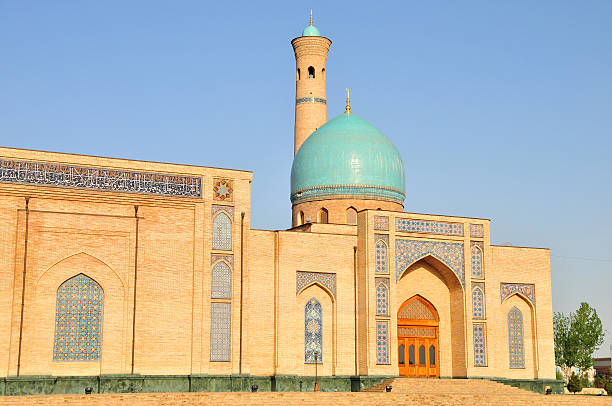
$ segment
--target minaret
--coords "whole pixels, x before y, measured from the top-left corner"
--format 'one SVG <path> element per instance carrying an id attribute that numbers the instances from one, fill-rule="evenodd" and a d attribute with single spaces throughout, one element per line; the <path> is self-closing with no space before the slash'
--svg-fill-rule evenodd
<path id="1" fill-rule="evenodd" d="M 322 37 L 317 28 L 313 26 L 311 9 L 310 16 L 310 24 L 304 30 L 301 36 L 296 38 L 291 41 L 294 50 L 296 61 L 296 98 L 295 117 L 294 150 L 294 156 L 304 141 L 317 129 L 327 121 L 326 76 L 326 61 L 331 42 L 328 38 Z"/>

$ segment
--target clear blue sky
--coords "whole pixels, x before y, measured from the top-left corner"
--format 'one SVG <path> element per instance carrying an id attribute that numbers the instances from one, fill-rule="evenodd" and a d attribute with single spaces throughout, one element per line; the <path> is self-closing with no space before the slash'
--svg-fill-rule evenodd
<path id="1" fill-rule="evenodd" d="M 0 144 L 5 146 L 253 170 L 252 225 L 257 228 L 285 228 L 290 226 L 289 177 L 292 157 L 295 74 L 291 41 L 307 24 L 309 7 L 314 9 L 315 25 L 333 42 L 327 65 L 329 118 L 343 112 L 346 87 L 350 87 L 353 111 L 376 125 L 393 140 L 404 158 L 407 178 L 406 211 L 492 218 L 492 242 L 551 248 L 554 311 L 574 311 L 583 300 L 596 308 L 610 333 L 600 355 L 608 354 L 612 333 L 612 1 L 498 1 L 298 2 L 112 1 L 0 1 Z"/>

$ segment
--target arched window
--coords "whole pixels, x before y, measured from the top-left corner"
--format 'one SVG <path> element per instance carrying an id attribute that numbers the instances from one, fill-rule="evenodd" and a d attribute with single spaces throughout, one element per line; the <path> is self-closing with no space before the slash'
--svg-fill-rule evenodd
<path id="1" fill-rule="evenodd" d="M 299 67 L 297 70 L 297 80 L 300 80 L 301 78 L 301 73 Z"/>
<path id="2" fill-rule="evenodd" d="M 319 213 L 319 222 L 325 224 L 329 223 L 328 222 L 328 210 L 322 207 Z"/>
<path id="3" fill-rule="evenodd" d="M 323 359 L 322 348 L 322 329 L 323 325 L 322 316 L 322 307 L 319 301 L 315 298 L 311 298 L 306 304 L 304 313 L 305 317 L 304 344 L 305 342 L 305 363 L 315 363 L 315 353 L 316 355 L 316 363 L 322 363 Z"/>
<path id="4" fill-rule="evenodd" d="M 473 291 L 472 295 L 473 315 L 473 319 L 484 319 L 484 295 L 482 291 L 478 286 Z"/>
<path id="5" fill-rule="evenodd" d="M 471 260 L 472 278 L 482 278 L 483 276 L 482 256 L 482 251 L 479 246 L 475 245 L 471 247 Z"/>
<path id="6" fill-rule="evenodd" d="M 352 225 L 356 225 L 357 223 L 357 211 L 355 208 L 351 207 L 349 207 L 346 211 L 346 216 L 347 224 Z"/>
<path id="7" fill-rule="evenodd" d="M 509 367 L 514 369 L 519 368 L 525 368 L 524 346 L 523 337 L 523 319 L 521 311 L 518 308 L 514 307 L 508 312 L 508 326 L 509 348 Z"/>
<path id="8" fill-rule="evenodd" d="M 212 243 L 212 248 L 218 250 L 232 250 L 232 223 L 228 215 L 223 212 L 221 212 L 214 218 L 212 228 L 213 228 Z"/>
<path id="9" fill-rule="evenodd" d="M 388 290 L 385 284 L 381 282 L 378 285 L 376 289 L 376 314 L 384 316 L 388 315 Z"/>
<path id="10" fill-rule="evenodd" d="M 325 78 L 326 69 L 324 67 L 322 70 L 322 77 Z"/>
<path id="11" fill-rule="evenodd" d="M 405 364 L 405 348 L 404 344 L 401 344 L 399 347 L 398 354 L 399 352 L 399 364 Z"/>
<path id="12" fill-rule="evenodd" d="M 314 67 L 310 66 L 308 69 L 308 77 L 311 78 L 315 78 L 315 71 Z"/>
<path id="13" fill-rule="evenodd" d="M 408 355 L 409 361 L 409 365 L 415 365 L 415 349 L 414 345 L 410 345 L 409 350 L 409 357 Z"/>
<path id="14" fill-rule="evenodd" d="M 382 240 L 378 240 L 376 244 L 375 250 L 376 268 L 376 273 L 388 273 L 387 260 L 387 247 L 386 243 Z"/>
<path id="15" fill-rule="evenodd" d="M 435 352 L 435 347 L 436 346 L 432 345 L 429 347 L 429 351 L 430 365 L 434 366 L 436 363 L 435 359 L 436 357 Z"/>
<path id="16" fill-rule="evenodd" d="M 303 211 L 300 211 L 298 217 L 298 225 L 302 225 L 305 224 L 305 217 Z"/>
<path id="17" fill-rule="evenodd" d="M 103 304 L 104 294 L 97 282 L 83 274 L 78 274 L 61 284 L 57 291 L 54 345 L 53 356 L 53 361 L 99 361 L 101 357 Z"/>
<path id="18" fill-rule="evenodd" d="M 424 344 L 419 347 L 419 364 L 422 365 L 426 365 L 426 358 L 425 360 L 426 352 Z"/>
<path id="19" fill-rule="evenodd" d="M 217 299 L 231 299 L 231 270 L 229 266 L 224 262 L 219 262 L 212 268 L 211 285 L 211 297 Z"/>

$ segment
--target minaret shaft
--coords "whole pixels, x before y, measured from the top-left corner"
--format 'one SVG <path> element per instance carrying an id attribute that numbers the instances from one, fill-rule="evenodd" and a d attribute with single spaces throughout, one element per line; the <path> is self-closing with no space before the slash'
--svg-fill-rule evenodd
<path id="1" fill-rule="evenodd" d="M 317 129 L 327 121 L 326 78 L 326 61 L 331 42 L 328 38 L 318 36 L 303 36 L 294 39 L 291 43 L 294 50 L 296 61 L 296 96 L 295 117 L 294 150 L 294 156 L 304 141 Z"/>

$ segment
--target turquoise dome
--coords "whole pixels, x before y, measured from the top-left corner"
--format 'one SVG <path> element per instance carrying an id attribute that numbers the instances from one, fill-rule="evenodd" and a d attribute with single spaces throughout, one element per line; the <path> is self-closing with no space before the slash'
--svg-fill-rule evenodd
<path id="1" fill-rule="evenodd" d="M 404 166 L 399 152 L 388 137 L 367 121 L 349 112 L 345 113 L 329 121 L 309 136 L 300 148 L 294 159 L 291 174 L 291 201 L 295 203 L 301 201 L 315 200 L 324 197 L 332 198 L 337 197 L 365 198 L 392 201 L 402 204 L 405 198 L 405 179 Z"/>
<path id="2" fill-rule="evenodd" d="M 315 26 L 311 25 L 308 25 L 303 31 L 302 36 L 321 36 L 320 32 L 319 31 Z"/>

